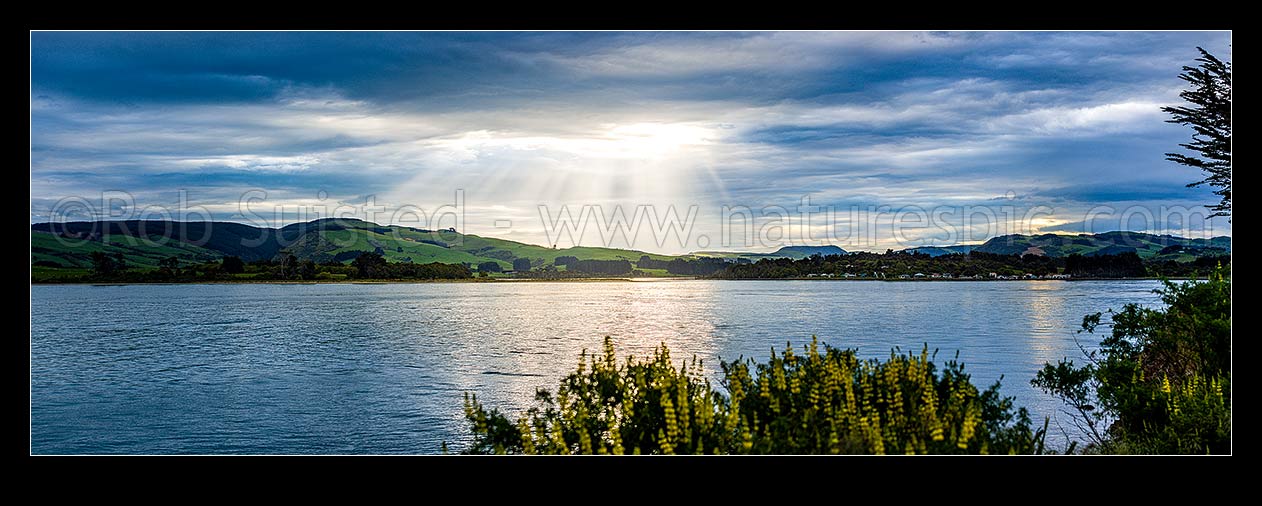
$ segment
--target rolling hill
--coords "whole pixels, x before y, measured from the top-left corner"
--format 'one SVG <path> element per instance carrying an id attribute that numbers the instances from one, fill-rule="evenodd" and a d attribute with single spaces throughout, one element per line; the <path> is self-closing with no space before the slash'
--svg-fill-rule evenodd
<path id="1" fill-rule="evenodd" d="M 826 245 L 824 246 L 785 246 L 772 253 L 759 253 L 712 251 L 703 251 L 695 252 L 691 255 L 702 257 L 725 258 L 742 258 L 754 261 L 765 259 L 787 258 L 796 260 L 807 258 L 818 253 L 823 256 L 846 254 L 846 250 L 834 245 Z"/>
<path id="2" fill-rule="evenodd" d="M 680 256 L 653 254 L 635 250 L 597 247 L 575 247 L 559 249 L 444 230 L 428 230 L 392 225 L 385 226 L 356 219 L 323 219 L 274 229 L 227 222 L 128 221 L 51 223 L 31 224 L 31 258 L 33 273 L 43 278 L 67 277 L 84 273 L 91 267 L 91 253 L 122 254 L 130 265 L 142 269 L 155 269 L 161 260 L 175 256 L 185 264 L 214 261 L 226 256 L 237 256 L 246 261 L 268 260 L 291 254 L 304 261 L 349 263 L 359 252 L 376 251 L 392 262 L 495 263 L 510 270 L 515 259 L 528 258 L 534 267 L 551 264 L 559 257 L 568 256 L 583 260 L 628 260 L 635 263 L 643 256 L 662 261 L 703 257 L 757 260 L 778 258 L 801 259 L 816 255 L 846 254 L 837 246 L 786 246 L 772 253 L 753 253 L 706 251 Z M 1110 232 L 1091 235 L 1008 235 L 992 238 L 982 245 L 936 246 L 905 249 L 935 256 L 973 251 L 1000 254 L 1029 254 L 1061 258 L 1075 253 L 1089 256 L 1133 252 L 1146 259 L 1192 261 L 1199 257 L 1231 253 L 1231 237 L 1196 239 L 1128 232 Z"/>
<path id="3" fill-rule="evenodd" d="M 953 246 L 926 246 L 904 249 L 903 252 L 914 253 L 922 253 L 934 257 L 952 254 L 967 254 L 978 247 L 975 245 L 955 245 Z"/>
<path id="4" fill-rule="evenodd" d="M 1134 252 L 1144 259 L 1159 257 L 1187 261 L 1199 256 L 1231 253 L 1231 238 L 1222 236 L 1205 239 L 1189 239 L 1168 235 L 1157 235 L 1134 232 L 1108 232 L 1099 234 L 1059 235 L 1054 234 L 1032 235 L 1006 235 L 993 238 L 974 249 L 980 252 L 1002 254 L 1032 254 L 1053 257 L 1061 257 L 1076 253 L 1088 256 Z"/>
<path id="5" fill-rule="evenodd" d="M 95 251 L 123 254 L 131 264 L 141 268 L 154 268 L 163 258 L 176 257 L 187 263 L 202 262 L 235 255 L 246 261 L 273 259 L 281 255 L 292 254 L 302 260 L 350 262 L 356 252 L 378 251 L 390 261 L 424 263 L 432 262 L 477 264 L 492 261 L 509 270 L 515 258 L 530 258 L 535 265 L 551 264 L 559 256 L 606 260 L 625 259 L 635 261 L 646 255 L 656 260 L 671 260 L 678 257 L 624 249 L 591 247 L 556 249 L 506 240 L 458 233 L 452 230 L 433 231 L 400 226 L 384 226 L 356 219 L 322 219 L 274 229 L 227 222 L 132 221 L 45 223 L 31 225 L 32 266 L 44 272 L 57 269 L 82 270 L 91 267 L 90 254 Z"/>

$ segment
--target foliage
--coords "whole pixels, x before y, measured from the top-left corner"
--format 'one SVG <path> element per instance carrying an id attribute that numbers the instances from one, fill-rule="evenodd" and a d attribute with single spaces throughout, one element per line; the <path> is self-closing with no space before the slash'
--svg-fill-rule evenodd
<path id="1" fill-rule="evenodd" d="M 1211 255 L 1198 257 L 1189 262 L 1182 262 L 1171 260 L 1151 261 L 1147 263 L 1148 271 L 1154 275 L 1166 277 L 1206 277 L 1217 268 L 1221 267 L 1226 275 L 1230 276 L 1231 259 L 1230 255 Z"/>
<path id="2" fill-rule="evenodd" d="M 463 279 L 472 277 L 471 273 L 467 267 L 462 264 L 449 264 L 434 262 L 423 264 L 418 264 L 410 262 L 387 262 L 384 257 L 378 254 L 365 252 L 352 261 L 352 266 L 356 268 L 355 277 L 362 279 Z M 303 273 L 307 272 L 305 268 L 310 261 L 303 262 L 304 268 Z M 318 275 L 313 269 L 313 276 Z"/>
<path id="3" fill-rule="evenodd" d="M 857 359 L 855 351 L 824 346 L 822 353 L 815 339 L 799 356 L 790 346 L 761 364 L 748 359 L 722 363 L 722 391 L 712 387 L 696 358 L 676 368 L 664 343 L 645 361 L 629 357 L 620 364 L 615 357 L 612 340 L 606 337 L 603 355 L 589 357 L 584 350 L 576 371 L 562 379 L 555 395 L 546 390 L 537 390 L 536 405 L 515 421 L 479 403 L 476 396 L 465 395 L 465 413 L 475 440 L 465 453 L 586 454 L 733 454 L 1040 453 L 1045 429 L 1033 430 L 1026 410 L 1014 410 L 1011 398 L 1001 398 L 998 384 L 979 392 L 958 362 L 952 360 L 939 372 L 925 349 L 918 355 L 891 355 L 887 361 Z"/>
<path id="4" fill-rule="evenodd" d="M 513 270 L 516 272 L 523 272 L 530 271 L 532 266 L 531 260 L 527 258 L 518 258 L 513 260 Z"/>
<path id="5" fill-rule="evenodd" d="M 478 264 L 477 269 L 479 272 L 492 273 L 502 272 L 503 270 L 498 262 L 492 262 L 483 262 Z"/>
<path id="6" fill-rule="evenodd" d="M 1222 197 L 1221 201 L 1210 209 L 1214 211 L 1213 216 L 1231 216 L 1231 63 L 1221 61 L 1198 46 L 1201 57 L 1197 59 L 1198 67 L 1184 66 L 1179 77 L 1191 85 L 1189 89 L 1182 91 L 1179 96 L 1192 106 L 1163 107 L 1162 111 L 1170 114 L 1172 118 L 1166 122 L 1191 126 L 1194 132 L 1190 143 L 1184 143 L 1179 146 L 1196 153 L 1191 156 L 1179 153 L 1166 153 L 1167 159 L 1180 164 L 1200 169 L 1204 172 L 1206 178 L 1188 185 L 1194 187 L 1206 184 L 1217 188 L 1213 193 Z"/>
<path id="7" fill-rule="evenodd" d="M 1086 429 L 1090 439 L 1087 450 L 1104 453 L 1225 453 L 1230 451 L 1231 311 L 1231 282 L 1221 267 L 1202 282 L 1191 281 L 1179 284 L 1166 281 L 1160 292 L 1166 309 L 1148 309 L 1131 303 L 1112 315 L 1112 332 L 1100 342 L 1100 350 L 1087 352 L 1087 363 L 1079 366 L 1067 359 L 1043 367 L 1031 384 L 1057 396 L 1074 409 L 1075 420 Z M 1092 333 L 1101 325 L 1102 313 L 1085 316 L 1082 331 Z"/>
<path id="8" fill-rule="evenodd" d="M 668 273 L 679 275 L 691 275 L 708 276 L 724 270 L 733 263 L 721 258 L 708 258 L 704 257 L 693 260 L 676 259 L 666 262 L 666 269 Z M 642 269 L 646 265 L 639 265 Z"/>
<path id="9" fill-rule="evenodd" d="M 386 276 L 385 270 L 387 262 L 381 254 L 369 252 L 365 252 L 356 256 L 351 265 L 357 269 L 357 277 L 364 278 L 381 278 Z"/>
<path id="10" fill-rule="evenodd" d="M 136 283 L 155 282 L 188 282 L 250 280 L 256 281 L 273 280 L 304 280 L 386 279 L 393 280 L 417 279 L 424 280 L 451 279 L 467 279 L 473 276 L 464 264 L 388 262 L 379 254 L 364 251 L 349 265 L 333 262 L 318 264 L 309 259 L 299 259 L 293 254 L 281 253 L 273 260 L 255 260 L 245 264 L 237 257 L 225 257 L 222 262 L 197 262 L 175 257 L 169 257 L 159 261 L 156 268 L 137 269 L 128 266 L 128 258 L 120 254 L 110 255 L 93 251 L 92 260 L 98 267 L 84 275 L 68 269 L 57 269 L 57 272 L 70 272 L 74 275 L 56 277 L 48 273 L 42 273 L 44 281 L 71 282 L 79 281 Z"/>
<path id="11" fill-rule="evenodd" d="M 222 271 L 229 274 L 237 274 L 245 272 L 245 266 L 240 257 L 232 256 L 225 256 L 222 260 Z"/>
<path id="12" fill-rule="evenodd" d="M 583 273 L 617 275 L 625 275 L 630 273 L 633 269 L 631 263 L 626 259 L 612 260 L 585 259 L 576 261 L 567 266 L 567 269 Z"/>
<path id="13" fill-rule="evenodd" d="M 671 261 L 655 259 L 647 255 L 642 255 L 639 260 L 636 261 L 636 267 L 639 269 L 666 269 Z"/>
<path id="14" fill-rule="evenodd" d="M 291 269 L 276 269 L 286 254 L 321 265 L 316 278 L 354 276 L 355 269 L 346 271 L 327 265 L 331 262 L 349 263 L 364 252 L 380 254 L 390 264 L 431 263 L 478 265 L 487 262 L 496 262 L 503 271 L 517 259 L 531 258 L 532 271 L 549 263 L 567 268 L 538 276 L 548 278 L 634 275 L 632 268 L 657 275 L 777 278 L 852 273 L 856 278 L 934 272 L 987 276 L 991 272 L 1007 276 L 1046 272 L 1063 267 L 1062 256 L 1072 253 L 1088 254 L 1113 251 L 1120 247 L 1136 250 L 1147 265 L 1159 258 L 1162 273 L 1185 276 L 1197 271 L 1183 266 L 1200 256 L 1228 254 L 1230 238 L 1188 239 L 1146 234 L 1113 232 L 1088 236 L 1027 236 L 1011 235 L 994 238 L 976 249 L 999 257 L 956 256 L 938 261 L 925 261 L 916 256 L 894 257 L 872 253 L 845 255 L 843 266 L 818 266 L 814 259 L 802 265 L 760 254 L 742 254 L 736 257 L 676 257 L 610 248 L 577 247 L 557 249 L 456 233 L 450 230 L 435 231 L 396 226 L 382 226 L 355 219 L 332 219 L 293 224 L 276 230 L 231 223 L 192 223 L 153 221 L 53 223 L 32 225 L 31 247 L 34 282 L 63 281 L 82 276 L 77 271 L 91 268 L 89 253 L 123 254 L 134 271 L 158 270 L 160 261 L 177 256 L 182 267 L 197 266 L 198 279 L 207 279 L 200 265 L 234 255 L 246 263 L 269 262 L 265 273 L 258 268 L 226 273 L 222 267 L 212 279 L 306 279 Z M 750 266 L 757 257 L 770 262 L 729 275 L 722 272 L 731 264 Z M 806 251 L 829 251 L 814 247 L 786 247 L 781 250 L 800 260 Z M 616 262 L 603 265 L 589 264 L 587 269 L 573 269 L 580 259 Z M 1037 254 L 1017 256 L 1028 251 L 1043 251 L 1050 260 Z M 837 256 L 826 254 L 817 258 L 827 259 Z M 76 271 L 69 275 L 54 270 Z M 129 273 L 126 277 L 148 277 Z M 635 258 L 634 267 L 625 268 Z M 884 270 L 870 269 L 890 265 Z"/>
<path id="15" fill-rule="evenodd" d="M 1077 278 L 1109 278 L 1142 277 L 1147 274 L 1144 264 L 1137 253 L 1131 252 L 1112 255 L 1097 255 L 1085 256 L 1077 254 L 1072 254 L 1066 257 L 1064 273 Z"/>
<path id="16" fill-rule="evenodd" d="M 763 259 L 751 264 L 734 264 L 714 276 L 722 278 L 741 279 L 767 279 L 822 276 L 886 279 L 907 276 L 941 274 L 953 277 L 989 277 L 990 273 L 1006 276 L 1058 274 L 1064 260 L 1034 255 L 1002 255 L 973 251 L 966 255 L 960 254 L 933 256 L 923 253 L 890 251 L 885 253 L 854 252 L 843 255 L 813 256 L 801 260 L 779 259 Z"/>
<path id="17" fill-rule="evenodd" d="M 94 251 L 90 254 L 91 264 L 91 272 L 93 276 L 103 277 L 126 271 L 129 267 L 122 253 L 115 253 L 111 255 L 98 251 Z"/>

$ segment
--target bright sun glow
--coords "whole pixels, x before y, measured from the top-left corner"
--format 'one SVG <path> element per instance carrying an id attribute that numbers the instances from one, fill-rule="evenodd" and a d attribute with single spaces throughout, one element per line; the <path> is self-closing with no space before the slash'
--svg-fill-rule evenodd
<path id="1" fill-rule="evenodd" d="M 619 144 L 617 150 L 626 152 L 660 156 L 674 152 L 686 146 L 711 144 L 715 136 L 711 130 L 701 127 L 683 124 L 643 123 L 634 124 L 617 126 L 609 130 L 605 137 Z"/>

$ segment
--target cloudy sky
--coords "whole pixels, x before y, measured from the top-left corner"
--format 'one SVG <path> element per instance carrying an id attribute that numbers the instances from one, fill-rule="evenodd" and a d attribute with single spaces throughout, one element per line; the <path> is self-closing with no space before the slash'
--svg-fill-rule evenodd
<path id="1" fill-rule="evenodd" d="M 1186 235 L 1231 235 L 1227 219 L 1205 220 L 1202 205 L 1216 201 L 1209 189 L 1185 189 L 1200 173 L 1164 160 L 1163 154 L 1189 138 L 1188 127 L 1164 123 L 1159 107 L 1179 103 L 1179 68 L 1197 58 L 1196 45 L 1230 60 L 1228 32 L 1028 32 L 940 33 L 899 32 L 655 33 L 33 33 L 31 37 L 31 221 L 118 217 L 214 219 L 279 225 L 337 211 L 384 223 L 458 225 L 465 232 L 535 243 L 629 246 L 670 253 L 707 249 L 767 251 L 783 244 L 837 244 L 849 249 L 876 250 L 903 245 L 973 243 L 1004 232 L 1160 231 Z M 581 234 L 557 235 L 568 216 Z M 663 226 L 672 215 L 681 219 L 673 236 Z"/>

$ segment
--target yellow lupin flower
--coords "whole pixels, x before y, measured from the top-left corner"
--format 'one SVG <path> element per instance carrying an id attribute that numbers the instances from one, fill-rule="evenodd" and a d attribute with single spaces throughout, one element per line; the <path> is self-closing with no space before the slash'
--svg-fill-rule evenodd
<path id="1" fill-rule="evenodd" d="M 526 417 L 521 417 L 518 422 L 517 426 L 518 430 L 521 434 L 522 439 L 523 453 L 529 455 L 535 454 L 535 447 L 532 435 L 528 425 Z"/>

